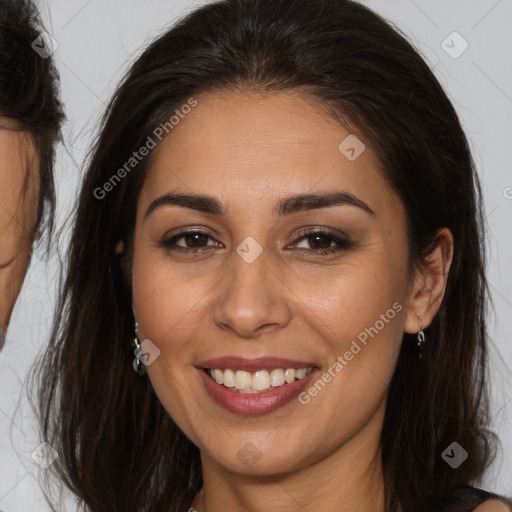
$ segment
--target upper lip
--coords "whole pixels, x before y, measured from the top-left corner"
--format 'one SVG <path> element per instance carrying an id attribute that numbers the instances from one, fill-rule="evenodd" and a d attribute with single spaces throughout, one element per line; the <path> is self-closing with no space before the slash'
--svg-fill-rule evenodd
<path id="1" fill-rule="evenodd" d="M 295 369 L 315 367 L 314 363 L 293 360 L 284 358 L 272 357 L 262 357 L 250 359 L 232 356 L 209 359 L 196 364 L 196 367 L 208 369 L 218 369 L 222 370 L 229 369 L 233 369 L 247 371 L 270 370 L 280 368 L 291 368 Z"/>

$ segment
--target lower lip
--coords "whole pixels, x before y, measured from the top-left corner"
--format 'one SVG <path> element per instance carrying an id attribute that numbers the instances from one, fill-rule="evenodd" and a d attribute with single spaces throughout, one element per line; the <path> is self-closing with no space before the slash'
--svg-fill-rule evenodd
<path id="1" fill-rule="evenodd" d="M 215 402 L 227 410 L 236 414 L 251 415 L 271 412 L 282 407 L 290 402 L 299 395 L 313 377 L 319 370 L 314 368 L 308 375 L 301 379 L 266 392 L 258 393 L 239 393 L 219 384 L 208 375 L 204 369 L 198 369 L 198 370 L 208 393 Z"/>

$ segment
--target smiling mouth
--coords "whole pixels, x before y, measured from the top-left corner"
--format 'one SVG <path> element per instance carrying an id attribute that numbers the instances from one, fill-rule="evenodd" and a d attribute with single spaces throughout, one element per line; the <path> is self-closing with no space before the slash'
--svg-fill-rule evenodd
<path id="1" fill-rule="evenodd" d="M 238 393 L 249 394 L 264 393 L 287 385 L 302 379 L 311 373 L 314 367 L 296 369 L 292 368 L 275 368 L 270 371 L 262 370 L 252 372 L 241 370 L 223 369 L 212 369 L 204 368 L 204 370 L 210 377 L 210 378 L 226 388 Z"/>

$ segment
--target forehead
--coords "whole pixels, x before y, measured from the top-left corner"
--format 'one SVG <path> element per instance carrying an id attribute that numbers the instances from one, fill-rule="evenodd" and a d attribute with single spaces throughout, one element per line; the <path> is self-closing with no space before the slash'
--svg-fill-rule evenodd
<path id="1" fill-rule="evenodd" d="M 363 195 L 380 208 L 395 206 L 393 196 L 383 177 L 380 162 L 372 149 L 338 123 L 317 100 L 295 91 L 267 93 L 221 91 L 196 96 L 197 106 L 181 118 L 155 150 L 139 201 L 146 203 L 171 189 L 214 194 L 225 203 L 258 199 L 264 202 L 280 195 L 284 189 L 289 193 L 340 188 L 352 193 Z M 345 152 L 352 147 L 358 152 L 349 153 Z"/>

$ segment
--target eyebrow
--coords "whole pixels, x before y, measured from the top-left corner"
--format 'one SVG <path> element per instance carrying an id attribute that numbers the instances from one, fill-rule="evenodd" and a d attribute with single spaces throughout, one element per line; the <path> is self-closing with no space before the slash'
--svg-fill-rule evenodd
<path id="1" fill-rule="evenodd" d="M 305 211 L 336 206 L 350 205 L 361 209 L 371 215 L 375 215 L 375 212 L 364 202 L 351 193 L 340 191 L 328 191 L 315 193 L 291 195 L 282 199 L 277 202 L 273 209 L 273 217 L 281 217 L 301 211 Z M 227 217 L 228 211 L 215 197 L 203 194 L 188 194 L 169 192 L 157 198 L 151 202 L 146 211 L 144 217 L 145 219 L 151 215 L 154 211 L 162 207 L 173 205 L 182 207 L 222 217 Z"/>

